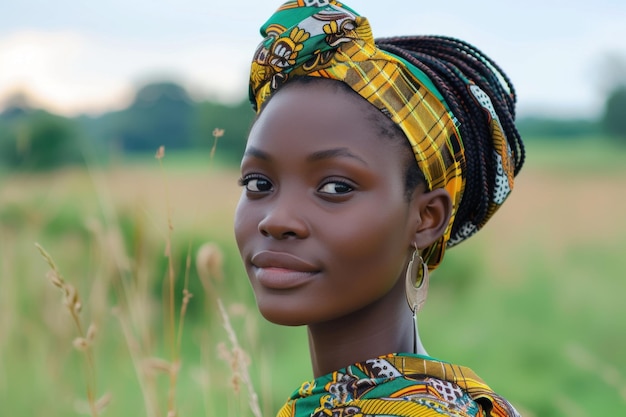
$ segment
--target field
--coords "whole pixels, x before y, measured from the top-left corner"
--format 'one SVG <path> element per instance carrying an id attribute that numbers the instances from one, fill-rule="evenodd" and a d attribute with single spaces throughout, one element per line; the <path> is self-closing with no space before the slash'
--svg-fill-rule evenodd
<path id="1" fill-rule="evenodd" d="M 218 166 L 203 156 L 167 155 L 159 162 L 153 158 L 114 162 L 108 168 L 68 169 L 42 174 L 0 173 L 0 416 L 44 415 L 50 417 L 92 414 L 97 398 L 103 415 L 114 416 L 208 416 L 252 416 L 246 369 L 259 400 L 261 415 L 272 416 L 285 398 L 310 375 L 305 329 L 273 327 L 259 316 L 234 244 L 231 219 L 239 194 L 236 169 Z M 566 146 L 565 142 L 549 145 L 533 142 L 528 145 L 528 165 L 521 173 L 511 198 L 482 232 L 448 253 L 442 267 L 433 275 L 429 300 L 420 319 L 423 340 L 431 356 L 469 366 L 528 416 L 578 416 L 619 415 L 626 407 L 626 279 L 626 163 L 626 149 L 582 142 Z M 59 280 L 34 244 L 39 243 L 50 255 L 64 281 L 59 290 Z M 220 299 L 235 332 L 229 334 L 218 306 Z M 79 299 L 69 289 L 69 309 L 63 298 L 70 285 L 76 288 Z M 193 296 L 183 303 L 186 288 Z"/>

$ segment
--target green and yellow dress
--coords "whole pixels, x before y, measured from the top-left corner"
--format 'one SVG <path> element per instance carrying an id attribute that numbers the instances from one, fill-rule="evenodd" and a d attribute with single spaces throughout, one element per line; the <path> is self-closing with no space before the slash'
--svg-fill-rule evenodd
<path id="1" fill-rule="evenodd" d="M 345 417 L 350 416 L 359 417 L 378 416 L 401 417 L 418 416 L 422 417 L 439 416 L 479 417 L 520 417 L 514 407 L 501 397 L 496 394 L 470 369 L 423 356 L 411 354 L 391 354 L 355 364 L 304 383 L 289 399 L 279 412 L 277 417 Z"/>

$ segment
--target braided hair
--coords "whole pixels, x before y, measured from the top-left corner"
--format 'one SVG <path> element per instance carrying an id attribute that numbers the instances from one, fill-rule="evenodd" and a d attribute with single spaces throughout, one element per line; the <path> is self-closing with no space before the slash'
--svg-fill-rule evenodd
<path id="1" fill-rule="evenodd" d="M 511 158 L 514 165 L 514 175 L 517 175 L 523 164 L 525 156 L 524 146 L 519 133 L 514 123 L 516 95 L 513 85 L 497 64 L 472 45 L 454 38 L 439 36 L 409 36 L 401 37 L 380 38 L 375 41 L 378 48 L 402 57 L 425 73 L 441 93 L 458 122 L 458 127 L 466 153 L 466 184 L 462 199 L 452 228 L 453 237 L 461 226 L 470 221 L 475 224 L 483 224 L 488 215 L 490 199 L 496 186 L 496 163 L 488 120 L 489 116 L 476 100 L 468 87 L 467 80 L 471 80 L 485 92 L 490 98 L 512 152 Z"/>

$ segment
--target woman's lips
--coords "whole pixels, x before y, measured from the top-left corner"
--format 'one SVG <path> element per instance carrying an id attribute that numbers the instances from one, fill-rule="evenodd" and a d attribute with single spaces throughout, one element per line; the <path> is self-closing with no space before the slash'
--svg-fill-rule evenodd
<path id="1" fill-rule="evenodd" d="M 261 251 L 252 256 L 251 261 L 253 267 L 254 275 L 262 286 L 272 289 L 291 289 L 302 285 L 311 280 L 320 270 L 314 265 L 292 254 L 281 252 L 265 251 Z"/>

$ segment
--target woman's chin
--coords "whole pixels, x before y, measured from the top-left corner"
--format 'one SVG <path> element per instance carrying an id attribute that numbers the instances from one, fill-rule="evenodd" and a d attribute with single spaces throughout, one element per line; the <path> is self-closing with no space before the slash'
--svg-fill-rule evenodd
<path id="1" fill-rule="evenodd" d="M 297 313 L 298 312 L 290 311 L 287 307 L 275 305 L 265 306 L 259 303 L 258 308 L 260 313 L 266 320 L 277 325 L 290 326 L 300 326 L 308 324 L 306 319 Z"/>

